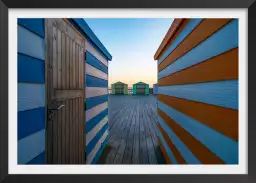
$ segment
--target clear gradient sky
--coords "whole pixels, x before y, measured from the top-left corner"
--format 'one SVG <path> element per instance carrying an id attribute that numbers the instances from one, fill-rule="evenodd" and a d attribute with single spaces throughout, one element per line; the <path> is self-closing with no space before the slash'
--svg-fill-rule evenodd
<path id="1" fill-rule="evenodd" d="M 135 18 L 114 18 L 112 19 L 108 18 L 104 18 L 98 19 L 87 18 L 85 20 L 106 48 L 109 51 L 113 58 L 109 63 L 109 86 L 115 82 L 120 81 L 128 84 L 128 87 L 132 87 L 132 83 L 133 84 L 140 81 L 147 83 L 152 87 L 153 84 L 157 82 L 157 63 L 153 57 L 162 40 L 167 32 L 173 21 L 173 19 L 141 18 L 133 19 Z"/>

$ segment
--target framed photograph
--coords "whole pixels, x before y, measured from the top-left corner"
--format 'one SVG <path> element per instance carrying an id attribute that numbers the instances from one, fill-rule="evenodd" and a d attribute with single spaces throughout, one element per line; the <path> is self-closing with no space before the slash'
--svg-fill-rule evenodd
<path id="1" fill-rule="evenodd" d="M 65 181 L 116 181 L 135 181 L 216 182 L 254 182 L 255 149 L 253 144 L 254 134 L 252 121 L 249 129 L 248 106 L 248 50 L 250 41 L 252 49 L 255 38 L 253 33 L 254 27 L 248 25 L 250 20 L 252 25 L 253 9 L 255 5 L 254 1 L 217 1 L 206 3 L 200 0 L 192 2 L 185 0 L 170 2 L 161 0 L 157 2 L 113 1 L 107 2 L 64 2 L 50 1 L 36 2 L 23 1 L 17 2 L 1 0 L 1 42 L 1 85 L 0 182 Z"/>

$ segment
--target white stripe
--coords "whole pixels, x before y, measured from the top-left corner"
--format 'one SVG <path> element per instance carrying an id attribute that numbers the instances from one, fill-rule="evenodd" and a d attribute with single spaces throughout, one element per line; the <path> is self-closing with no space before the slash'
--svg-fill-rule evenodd
<path id="1" fill-rule="evenodd" d="M 98 142 L 94 148 L 87 157 L 87 161 L 86 162 L 87 164 L 91 164 L 96 154 L 100 149 L 101 148 L 101 144 L 104 142 L 108 135 L 108 130 L 106 130 L 104 134 L 103 134 L 101 138 Z"/>
<path id="2" fill-rule="evenodd" d="M 93 55 L 100 61 L 105 65 L 108 66 L 108 62 L 107 59 L 106 59 L 91 45 L 86 39 L 86 50 L 88 51 Z"/>
<path id="3" fill-rule="evenodd" d="M 23 83 L 18 83 L 18 111 L 22 111 L 37 108 L 46 106 L 45 105 L 45 84 L 41 84 Z"/>
<path id="4" fill-rule="evenodd" d="M 91 131 L 86 134 L 86 147 L 96 135 L 108 121 L 108 116 L 107 116 L 103 118 Z"/>
<path id="5" fill-rule="evenodd" d="M 108 108 L 108 102 L 105 102 L 101 104 L 94 107 L 93 108 L 86 111 L 86 122 L 88 121 L 97 115 L 101 112 Z"/>
<path id="6" fill-rule="evenodd" d="M 45 44 L 44 39 L 23 27 L 22 26 L 18 26 L 18 52 L 27 55 L 43 60 L 45 59 Z"/>
<path id="7" fill-rule="evenodd" d="M 86 96 L 85 94 L 86 98 L 94 97 L 99 96 L 100 96 L 108 94 L 108 88 L 94 87 L 86 87 Z"/>
<path id="8" fill-rule="evenodd" d="M 23 164 L 27 163 L 38 155 L 42 153 L 45 149 L 45 129 L 44 129 L 22 139 L 18 141 L 18 164 Z"/>
<path id="9" fill-rule="evenodd" d="M 100 70 L 86 63 L 86 74 L 97 77 L 98 78 L 105 79 L 103 80 L 108 80 L 108 75 Z"/>

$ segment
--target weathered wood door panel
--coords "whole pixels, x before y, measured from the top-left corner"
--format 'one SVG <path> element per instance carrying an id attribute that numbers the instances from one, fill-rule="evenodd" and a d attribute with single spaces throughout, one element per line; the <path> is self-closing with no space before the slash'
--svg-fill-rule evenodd
<path id="1" fill-rule="evenodd" d="M 46 19 L 46 38 L 47 42 L 46 46 L 47 54 L 47 105 L 48 109 L 47 130 L 47 162 L 50 164 L 83 164 L 85 155 L 84 121 L 85 117 L 84 107 L 85 91 L 85 74 L 84 70 L 85 66 L 84 60 L 85 48 L 85 40 L 77 31 L 72 28 L 70 24 L 63 19 Z"/>

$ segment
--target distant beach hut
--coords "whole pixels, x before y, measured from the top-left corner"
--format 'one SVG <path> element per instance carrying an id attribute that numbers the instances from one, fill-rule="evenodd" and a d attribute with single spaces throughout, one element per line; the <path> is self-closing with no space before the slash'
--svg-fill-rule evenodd
<path id="1" fill-rule="evenodd" d="M 139 82 L 134 84 L 133 85 L 133 94 L 136 95 L 148 95 L 149 93 L 149 84 L 147 84 L 143 82 Z"/>
<path id="2" fill-rule="evenodd" d="M 117 82 L 111 85 L 112 93 L 112 94 L 116 94 L 127 95 L 128 93 L 128 85 L 119 81 L 120 82 Z"/>

